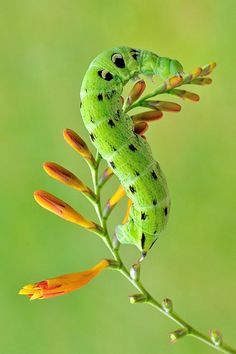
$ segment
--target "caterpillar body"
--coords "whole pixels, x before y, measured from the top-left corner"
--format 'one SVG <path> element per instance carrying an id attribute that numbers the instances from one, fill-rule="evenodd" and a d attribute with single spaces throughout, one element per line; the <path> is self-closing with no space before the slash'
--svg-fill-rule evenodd
<path id="1" fill-rule="evenodd" d="M 127 223 L 123 225 L 117 225 L 116 234 L 121 243 L 135 244 L 145 255 L 166 225 L 170 207 L 170 200 L 166 180 L 157 161 L 153 157 L 151 150 L 146 140 L 134 132 L 133 122 L 129 115 L 123 112 L 121 95 L 124 87 L 128 81 L 139 74 L 150 75 L 157 75 L 162 79 L 166 79 L 171 76 L 182 73 L 183 69 L 181 64 L 176 60 L 158 56 L 153 52 L 125 47 L 118 47 L 107 50 L 96 57 L 91 63 L 84 77 L 80 93 L 81 103 L 81 113 L 86 127 L 89 132 L 91 140 L 100 154 L 107 162 L 124 187 L 127 195 L 132 201 L 132 205 Z"/>

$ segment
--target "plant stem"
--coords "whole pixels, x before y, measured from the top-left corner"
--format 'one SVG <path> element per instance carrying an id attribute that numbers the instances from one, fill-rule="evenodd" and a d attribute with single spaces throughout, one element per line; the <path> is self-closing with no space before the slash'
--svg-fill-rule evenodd
<path id="1" fill-rule="evenodd" d="M 187 322 L 180 317 L 176 312 L 172 311 L 166 311 L 162 306 L 161 302 L 154 299 L 151 295 L 145 288 L 140 280 L 135 280 L 131 277 L 130 273 L 124 264 L 119 254 L 119 251 L 113 248 L 111 240 L 108 233 L 107 228 L 106 220 L 102 214 L 102 208 L 100 198 L 100 193 L 101 187 L 98 182 L 98 175 L 99 165 L 101 160 L 101 156 L 97 152 L 96 161 L 96 166 L 91 167 L 91 171 L 94 188 L 94 192 L 96 196 L 96 201 L 93 203 L 103 231 L 103 236 L 102 238 L 111 253 L 119 265 L 113 269 L 120 272 L 145 298 L 144 302 L 154 308 L 186 330 L 186 335 L 192 336 L 206 344 L 221 352 L 228 354 L 236 354 L 236 350 L 232 348 L 223 342 L 217 345 L 212 341 L 210 337 L 202 333 L 196 329 Z"/>

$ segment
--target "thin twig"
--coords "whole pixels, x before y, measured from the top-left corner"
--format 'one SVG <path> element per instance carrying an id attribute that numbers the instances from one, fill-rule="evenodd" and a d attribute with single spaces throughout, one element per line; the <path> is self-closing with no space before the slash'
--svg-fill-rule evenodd
<path id="1" fill-rule="evenodd" d="M 111 240 L 107 230 L 106 220 L 102 214 L 102 210 L 100 198 L 100 194 L 101 188 L 98 182 L 98 175 L 99 165 L 101 160 L 101 156 L 97 153 L 96 161 L 96 165 L 91 168 L 92 177 L 94 188 L 94 192 L 96 196 L 96 202 L 94 203 L 95 209 L 99 219 L 101 226 L 103 230 L 103 240 L 117 263 L 117 267 L 111 268 L 121 273 L 139 292 L 143 297 L 141 301 L 153 307 L 179 325 L 185 331 L 180 333 L 191 336 L 221 352 L 228 354 L 236 354 L 236 350 L 226 344 L 222 340 L 220 343 L 216 344 L 212 341 L 211 337 L 204 334 L 196 329 L 186 321 L 181 318 L 177 313 L 172 310 L 168 311 L 163 307 L 161 302 L 156 300 L 146 289 L 143 285 L 140 279 L 135 280 L 131 277 L 130 273 L 124 264 L 121 258 L 118 250 L 113 248 Z M 178 330 L 173 333 L 176 333 L 176 339 L 178 339 L 177 334 L 181 332 Z"/>

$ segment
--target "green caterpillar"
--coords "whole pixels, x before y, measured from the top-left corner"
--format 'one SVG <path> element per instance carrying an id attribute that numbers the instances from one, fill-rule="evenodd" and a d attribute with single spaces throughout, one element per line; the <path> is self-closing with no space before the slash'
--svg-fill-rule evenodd
<path id="1" fill-rule="evenodd" d="M 159 56 L 149 51 L 122 47 L 116 47 L 103 52 L 92 61 L 84 77 L 80 94 L 81 100 L 81 113 L 86 127 L 89 132 L 91 140 L 100 154 L 108 163 L 124 188 L 128 197 L 132 200 L 132 205 L 127 223 L 123 225 L 118 225 L 116 229 L 117 238 L 122 243 L 134 244 L 142 251 L 143 256 L 150 248 L 166 225 L 170 208 L 170 200 L 166 180 L 158 164 L 153 157 L 147 141 L 134 132 L 132 119 L 122 111 L 122 100 L 121 95 L 124 87 L 128 81 L 139 74 L 150 75 L 154 74 L 165 80 L 171 76 L 180 74 L 184 71 L 179 61 Z"/>

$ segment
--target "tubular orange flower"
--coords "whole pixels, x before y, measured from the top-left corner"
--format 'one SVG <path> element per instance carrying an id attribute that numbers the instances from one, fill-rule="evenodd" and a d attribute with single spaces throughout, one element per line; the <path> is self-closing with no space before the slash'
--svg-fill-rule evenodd
<path id="1" fill-rule="evenodd" d="M 51 278 L 46 280 L 24 286 L 19 292 L 20 295 L 26 295 L 31 299 L 29 300 L 41 299 L 63 295 L 74 290 L 76 290 L 84 286 L 89 282 L 103 270 L 109 266 L 109 261 L 104 259 L 92 268 L 83 272 L 72 273 L 70 274 L 59 276 L 55 278 Z"/>
<path id="2" fill-rule="evenodd" d="M 99 230 L 99 226 L 95 223 L 89 220 L 85 219 L 82 215 L 77 212 L 71 207 L 66 203 L 60 199 L 45 191 L 39 190 L 34 192 L 34 197 L 38 204 L 44 208 L 48 210 L 62 218 L 73 223 L 78 224 L 83 227 L 89 229 Z"/>
<path id="3" fill-rule="evenodd" d="M 65 129 L 63 133 L 64 138 L 68 144 L 84 158 L 89 162 L 90 162 L 94 165 L 96 164 L 94 158 L 87 145 L 81 137 L 71 129 Z"/>

